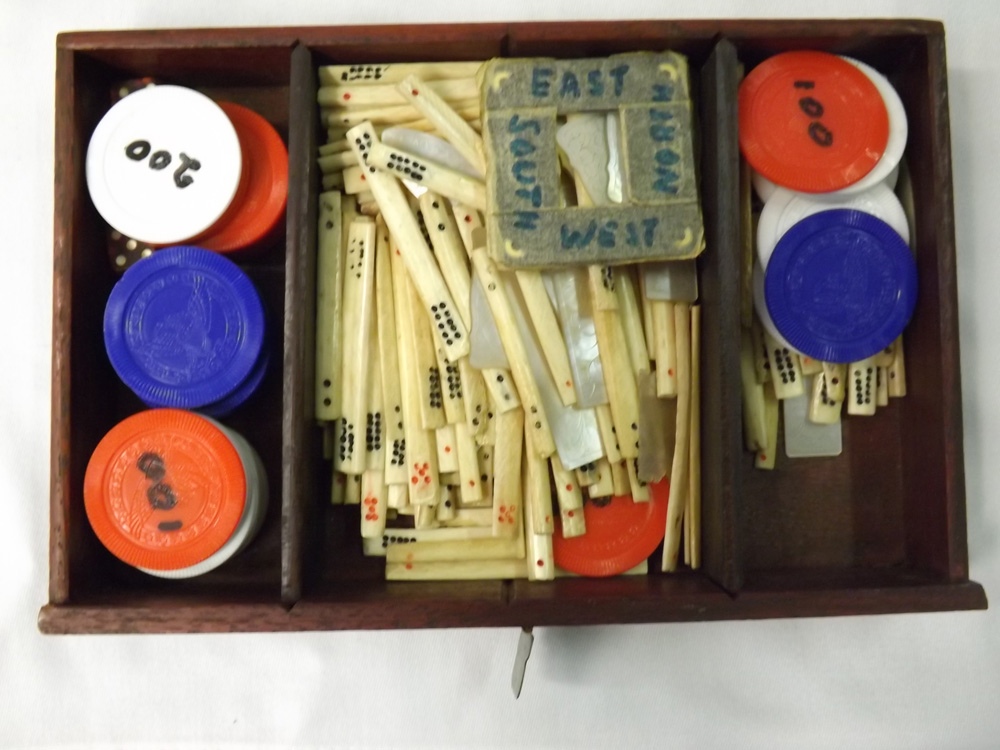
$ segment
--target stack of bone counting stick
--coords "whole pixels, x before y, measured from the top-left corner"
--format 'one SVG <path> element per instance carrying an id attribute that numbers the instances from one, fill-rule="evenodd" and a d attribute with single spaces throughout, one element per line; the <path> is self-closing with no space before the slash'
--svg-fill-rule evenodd
<path id="1" fill-rule="evenodd" d="M 657 525 L 655 568 L 667 571 L 700 565 L 700 505 L 697 272 L 692 257 L 703 248 L 700 218 L 685 260 L 643 256 L 643 264 L 613 258 L 529 265 L 507 262 L 490 223 L 495 207 L 505 202 L 495 170 L 509 167 L 494 145 L 512 138 L 491 130 L 490 122 L 511 123 L 517 112 L 490 113 L 486 88 L 514 74 L 479 62 L 331 65 L 319 69 L 321 117 L 329 135 L 318 156 L 324 187 L 319 199 L 315 416 L 325 428 L 325 454 L 333 463 L 332 503 L 358 506 L 365 555 L 385 556 L 387 580 L 527 578 L 540 581 L 574 573 L 559 558 L 560 544 L 586 544 L 588 519 L 623 544 L 630 532 L 599 512 L 625 502 L 661 507 L 647 516 Z M 629 134 L 629 118 L 610 105 L 607 111 L 560 111 L 552 120 L 556 143 L 528 163 L 553 170 L 560 208 L 634 212 L 621 190 L 629 175 L 621 136 Z M 632 563 L 601 574 L 645 573 L 655 545 Z M 629 79 L 605 75 L 607 94 L 629 95 Z M 678 89 L 687 92 L 686 61 L 670 53 Z M 570 74 L 556 71 L 545 93 L 556 97 Z M 648 250 L 654 232 L 647 219 L 636 236 Z M 596 70 L 615 71 L 615 58 L 593 61 Z M 535 177 L 517 173 L 530 196 Z M 575 83 L 596 92 L 593 75 Z M 693 189 L 693 156 L 675 169 L 688 168 Z M 690 141 L 690 120 L 682 131 L 684 146 Z M 634 63 L 636 86 L 647 84 Z M 583 554 L 601 556 L 597 542 Z"/>

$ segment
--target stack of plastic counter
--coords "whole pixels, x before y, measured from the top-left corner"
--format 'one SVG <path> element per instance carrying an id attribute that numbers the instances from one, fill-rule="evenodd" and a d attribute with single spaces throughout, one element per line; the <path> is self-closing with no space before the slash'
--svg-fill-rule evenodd
<path id="1" fill-rule="evenodd" d="M 808 357 L 825 362 L 852 363 L 871 357 L 897 340 L 911 317 L 916 302 L 917 274 L 909 243 L 906 215 L 892 191 L 907 138 L 907 117 L 898 95 L 885 77 L 860 61 L 819 52 L 802 51 L 777 54 L 750 71 L 739 90 L 740 147 L 754 171 L 754 188 L 765 204 L 758 223 L 754 294 L 755 307 L 765 329 L 779 342 Z"/>

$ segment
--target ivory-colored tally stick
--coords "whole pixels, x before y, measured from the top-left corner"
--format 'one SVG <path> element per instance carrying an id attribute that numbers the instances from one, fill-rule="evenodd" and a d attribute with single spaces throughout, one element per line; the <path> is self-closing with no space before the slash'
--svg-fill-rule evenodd
<path id="1" fill-rule="evenodd" d="M 692 305 L 691 310 L 691 361 L 690 365 L 691 381 L 690 391 L 691 408 L 689 456 L 690 458 L 687 524 L 690 530 L 690 565 L 692 569 L 699 569 L 701 561 L 701 507 L 702 503 L 701 486 L 701 397 L 700 378 L 701 368 L 700 364 L 701 346 L 700 342 L 701 320 L 701 305 Z"/>
<path id="2" fill-rule="evenodd" d="M 364 85 L 396 83 L 412 75 L 428 80 L 475 78 L 483 63 L 479 61 L 460 62 L 376 63 L 319 66 L 318 78 L 321 85 Z"/>
<path id="3" fill-rule="evenodd" d="M 415 542 L 406 544 L 393 544 L 388 546 L 386 558 L 388 564 L 414 562 L 447 562 L 485 560 L 522 559 L 525 555 L 524 540 L 514 536 L 513 538 L 487 538 L 468 540 Z"/>
<path id="4" fill-rule="evenodd" d="M 889 403 L 889 389 L 888 391 L 889 376 L 887 367 L 878 367 L 876 370 L 876 395 L 877 393 L 876 402 L 878 407 L 886 407 Z"/>
<path id="5" fill-rule="evenodd" d="M 334 469 L 331 484 L 331 504 L 336 505 L 343 505 L 345 502 L 346 488 L 346 475 Z"/>
<path id="6" fill-rule="evenodd" d="M 445 474 L 457 473 L 459 469 L 457 443 L 457 438 L 454 425 L 449 424 L 435 430 L 435 435 L 438 459 L 439 481 L 443 484 Z"/>
<path id="7" fill-rule="evenodd" d="M 346 474 L 361 474 L 366 467 L 366 449 L 363 431 L 367 416 L 367 404 L 370 357 L 369 352 L 371 325 L 374 304 L 375 222 L 362 216 L 351 222 L 345 256 L 343 325 L 344 329 L 341 379 L 343 411 L 345 423 L 340 441 L 341 469 Z"/>
<path id="8" fill-rule="evenodd" d="M 822 362 L 822 369 L 826 380 L 829 396 L 832 400 L 841 402 L 845 401 L 847 396 L 848 374 L 848 365 L 841 363 L 832 363 Z"/>
<path id="9" fill-rule="evenodd" d="M 479 508 L 491 508 L 494 496 L 493 483 L 494 478 L 493 469 L 494 445 L 490 444 L 477 447 L 476 457 L 479 475 L 479 483 L 483 494 L 479 502 L 473 499 L 468 503 L 468 507 Z"/>
<path id="10" fill-rule="evenodd" d="M 779 407 L 779 402 L 774 393 L 773 382 L 762 386 L 763 402 L 763 416 L 765 427 L 765 441 L 755 454 L 755 467 L 759 469 L 770 470 L 774 469 L 776 460 L 778 432 L 780 418 Z"/>
<path id="11" fill-rule="evenodd" d="M 458 463 L 460 502 L 463 506 L 468 507 L 483 500 L 484 490 L 478 459 L 478 450 L 473 437 L 465 423 L 454 425 Z"/>
<path id="12" fill-rule="evenodd" d="M 742 396 L 742 411 L 745 445 L 748 450 L 754 452 L 764 450 L 767 446 L 767 425 L 765 413 L 764 386 L 758 382 L 755 371 L 753 346 L 750 331 L 741 328 L 741 342 L 740 357 Z"/>
<path id="13" fill-rule="evenodd" d="M 530 530 L 528 533 L 552 535 L 554 528 L 552 497 L 550 487 L 549 462 L 539 456 L 532 449 L 527 449 L 523 455 L 525 483 L 523 489 L 523 496 L 525 507 L 525 516 Z M 530 432 L 525 432 L 526 445 L 530 444 Z"/>
<path id="14" fill-rule="evenodd" d="M 367 163 L 401 179 L 411 180 L 439 194 L 485 211 L 486 205 L 485 183 L 439 163 L 423 158 L 399 148 L 380 143 L 372 147 Z M 321 157 L 321 159 L 331 159 L 335 157 Z"/>
<path id="15" fill-rule="evenodd" d="M 640 373 L 650 371 L 650 359 L 643 328 L 643 321 L 638 300 L 634 281 L 628 270 L 622 268 L 616 276 L 615 288 L 619 303 L 618 307 L 622 322 L 630 361 L 634 374 L 638 377 Z"/>
<path id="16" fill-rule="evenodd" d="M 689 485 L 689 465 L 691 388 L 690 307 L 687 303 L 678 303 L 674 305 L 677 354 L 677 435 L 671 476 L 662 564 L 662 571 L 667 572 L 676 570 L 681 538 L 681 530 Z"/>
<path id="17" fill-rule="evenodd" d="M 388 503 L 388 493 L 382 470 L 378 469 L 367 469 L 362 476 L 361 489 L 361 538 L 377 538 L 381 536 L 385 528 Z"/>
<path id="18" fill-rule="evenodd" d="M 414 518 L 414 525 L 416 529 L 426 529 L 437 528 L 441 525 L 437 519 L 437 507 L 440 494 L 440 488 L 433 504 L 423 504 L 416 506 Z"/>
<path id="19" fill-rule="evenodd" d="M 463 402 L 465 406 L 465 422 L 472 437 L 479 435 L 486 429 L 485 415 L 489 406 L 489 399 L 482 373 L 471 366 L 468 358 L 462 358 L 458 363 L 463 390 Z"/>
<path id="20" fill-rule="evenodd" d="M 492 507 L 486 507 L 484 508 L 459 508 L 456 512 L 455 517 L 451 520 L 447 522 L 447 526 L 458 527 L 484 527 L 490 529 L 490 535 L 493 536 L 492 528 L 494 511 Z"/>
<path id="21" fill-rule="evenodd" d="M 515 559 L 442 562 L 415 562 L 393 563 L 386 565 L 386 580 L 395 581 L 465 580 L 522 579 L 527 577 L 527 566 L 524 557 Z"/>
<path id="22" fill-rule="evenodd" d="M 517 533 L 522 504 L 520 476 L 524 441 L 525 417 L 523 410 L 513 410 L 497 416 L 497 439 L 494 447 L 493 482 L 493 536 L 509 538 L 514 537 Z"/>
<path id="23" fill-rule="evenodd" d="M 594 310 L 594 319 L 601 361 L 619 449 L 623 458 L 633 459 L 638 457 L 638 429 L 639 413 L 637 383 L 629 363 L 626 343 L 620 317 L 616 310 Z"/>
<path id="24" fill-rule="evenodd" d="M 396 179 L 370 165 L 366 178 L 388 227 L 391 236 L 395 239 L 410 276 L 429 315 L 440 314 L 443 327 L 435 328 L 439 343 L 444 347 L 449 361 L 456 361 L 469 353 L 468 331 L 458 314 L 454 300 L 450 293 L 399 183 Z M 367 154 L 377 142 L 370 122 L 351 129 L 348 134 L 360 162 L 367 164 Z"/>
<path id="25" fill-rule="evenodd" d="M 361 489 L 362 477 L 359 473 L 354 475 L 346 475 L 345 494 L 344 501 L 345 505 L 359 505 L 361 500 Z"/>
<path id="26" fill-rule="evenodd" d="M 577 403 L 577 397 L 573 382 L 569 357 L 561 330 L 554 310 L 545 287 L 541 273 L 533 270 L 520 270 L 515 273 L 529 316 L 536 333 L 539 345 L 563 405 L 568 406 Z"/>
<path id="27" fill-rule="evenodd" d="M 768 351 L 771 375 L 776 397 L 780 400 L 801 396 L 804 392 L 803 377 L 797 354 L 773 338 L 765 331 L 763 335 Z"/>
<path id="28" fill-rule="evenodd" d="M 606 458 L 602 457 L 595 462 L 595 468 L 594 475 L 595 481 L 587 487 L 588 494 L 591 498 L 598 497 L 607 497 L 612 495 L 614 491 L 614 483 L 610 464 Z"/>
<path id="29" fill-rule="evenodd" d="M 339 127 L 348 128 L 366 121 L 370 121 L 377 126 L 409 126 L 417 122 L 427 123 L 425 130 L 429 132 L 436 129 L 435 124 L 428 120 L 415 108 L 408 104 L 399 104 L 357 109 L 346 109 L 340 108 L 326 109 L 321 112 L 321 118 L 328 128 Z M 480 117 L 480 105 L 475 98 L 453 102 L 455 112 L 466 122 Z"/>
<path id="30" fill-rule="evenodd" d="M 827 381 L 826 373 L 822 371 L 813 377 L 812 390 L 808 412 L 809 421 L 818 424 L 832 424 L 841 420 L 841 413 L 843 402 L 832 398 Z"/>
<path id="31" fill-rule="evenodd" d="M 677 395 L 677 354 L 676 333 L 674 323 L 674 303 L 662 300 L 650 300 L 655 340 L 657 389 L 657 396 L 662 397 L 673 397 Z"/>
<path id="32" fill-rule="evenodd" d="M 408 280 L 404 309 L 410 321 L 410 346 L 414 357 L 413 364 L 417 377 L 421 426 L 427 430 L 434 430 L 446 424 L 441 383 L 441 376 L 438 364 L 437 353 L 432 334 L 432 326 L 418 298 L 412 280 Z"/>
<path id="33" fill-rule="evenodd" d="M 395 240 L 390 234 L 390 253 L 396 320 L 396 341 L 398 356 L 405 444 L 406 473 L 410 505 L 436 504 L 439 492 L 436 446 L 433 435 L 422 427 L 420 408 L 420 391 L 412 342 L 414 336 L 408 302 L 411 284 L 401 257 L 395 254 Z"/>
<path id="34" fill-rule="evenodd" d="M 888 383 L 888 393 L 890 397 L 906 397 L 906 377 L 905 358 L 902 337 L 899 337 L 893 345 L 894 351 L 894 357 L 892 363 L 888 369 L 889 382 Z"/>
<path id="35" fill-rule="evenodd" d="M 370 470 L 376 469 L 383 474 L 385 466 L 385 414 L 380 356 L 377 338 L 376 312 L 373 310 L 370 326 L 369 362 L 368 370 L 369 374 L 366 421 L 365 426 L 366 468 Z"/>
<path id="36" fill-rule="evenodd" d="M 440 523 L 445 523 L 454 518 L 457 511 L 457 498 L 458 496 L 457 487 L 442 483 L 440 489 L 440 496 L 439 501 L 436 507 L 436 520 Z"/>
<path id="37" fill-rule="evenodd" d="M 341 213 L 341 192 L 323 192 L 319 197 L 317 259 L 317 298 L 315 398 L 315 418 L 322 421 L 338 420 L 342 415 L 342 390 L 340 382 L 342 366 L 343 263 Z"/>
<path id="38" fill-rule="evenodd" d="M 469 267 L 469 260 L 464 244 L 447 199 L 429 189 L 420 197 L 418 201 L 431 242 L 435 256 L 449 290 L 455 300 L 458 312 L 467 329 L 471 330 L 472 318 L 470 305 L 471 291 L 471 275 Z"/>
<path id="39" fill-rule="evenodd" d="M 614 496 L 624 496 L 629 492 L 630 488 L 629 475 L 627 469 L 627 461 L 618 461 L 611 464 L 613 486 Z"/>
<path id="40" fill-rule="evenodd" d="M 341 171 L 348 167 L 358 164 L 358 157 L 352 150 L 318 157 L 317 162 L 323 174 L 330 174 Z"/>
<path id="41" fill-rule="evenodd" d="M 399 511 L 408 506 L 408 489 L 406 484 L 388 484 L 388 508 Z"/>
<path id="42" fill-rule="evenodd" d="M 435 124 L 436 128 L 481 175 L 486 176 L 486 160 L 482 139 L 452 107 L 448 106 L 446 92 L 443 87 L 430 84 L 414 75 L 406 78 L 397 85 L 397 90 L 404 99 L 415 108 L 427 119 Z"/>
<path id="43" fill-rule="evenodd" d="M 576 510 L 582 514 L 583 498 L 581 489 L 575 480 L 575 475 L 564 468 L 556 453 L 550 459 L 550 463 L 557 500 L 561 513 Z"/>
<path id="44" fill-rule="evenodd" d="M 849 366 L 849 373 L 850 381 L 848 385 L 848 415 L 871 416 L 875 414 L 877 406 L 877 388 L 875 371 L 876 367 L 873 358 L 868 358 L 859 362 L 853 363 Z"/>
<path id="45" fill-rule="evenodd" d="M 610 407 L 608 404 L 601 404 L 595 407 L 595 412 L 597 416 L 598 426 L 600 432 L 605 454 L 609 461 L 613 463 L 622 461 L 622 457 L 615 427 L 612 418 Z"/>
<path id="46" fill-rule="evenodd" d="M 524 343 L 521 339 L 504 283 L 500 277 L 494 261 L 488 256 L 485 247 L 481 246 L 472 251 L 472 259 L 478 276 L 486 292 L 486 296 L 498 328 L 525 414 L 526 421 L 533 430 L 533 446 L 543 458 L 555 453 L 555 444 L 548 421 L 543 408 L 540 395 L 529 365 Z"/>
<path id="47" fill-rule="evenodd" d="M 626 459 L 625 463 L 633 502 L 649 502 L 651 499 L 651 494 L 647 483 L 638 477 L 637 466 L 637 459 Z"/>
<path id="48" fill-rule="evenodd" d="M 340 171 L 335 173 L 327 174 L 322 175 L 322 188 L 324 191 L 343 190 L 344 186 L 344 180 L 343 175 Z"/>
<path id="49" fill-rule="evenodd" d="M 392 106 L 409 103 L 416 104 L 403 97 L 396 84 L 374 84 L 358 86 L 352 83 L 322 86 L 318 89 L 317 98 L 319 105 L 324 107 L 335 106 L 347 109 L 367 107 Z M 429 81 L 423 84 L 423 92 L 432 91 L 441 99 L 447 102 L 458 102 L 476 98 L 480 94 L 475 80 L 470 78 L 445 80 Z M 432 119 L 425 114 L 426 119 Z"/>
<path id="50" fill-rule="evenodd" d="M 553 580 L 555 573 L 553 542 L 553 531 L 551 527 L 551 514 L 550 518 L 550 530 L 546 533 L 541 533 L 535 525 L 532 513 L 526 508 L 525 513 L 525 533 L 528 580 Z M 526 486 L 530 479 L 525 476 L 525 497 L 530 493 Z"/>
<path id="51" fill-rule="evenodd" d="M 376 240 L 376 318 L 381 370 L 385 456 L 384 476 L 387 485 L 407 484 L 405 429 L 402 402 L 400 368 L 397 341 L 395 304 L 393 294 L 392 263 L 388 231 L 382 222 L 378 222 Z"/>
<path id="52" fill-rule="evenodd" d="M 586 523 L 583 508 L 575 510 L 568 510 L 560 509 L 560 520 L 562 537 L 568 539 L 584 535 L 586 532 Z"/>
<path id="53" fill-rule="evenodd" d="M 768 347 L 764 337 L 763 327 L 755 314 L 752 320 L 752 325 L 750 330 L 753 347 L 754 369 L 757 380 L 757 382 L 762 384 L 771 380 L 770 360 L 768 354 Z"/>

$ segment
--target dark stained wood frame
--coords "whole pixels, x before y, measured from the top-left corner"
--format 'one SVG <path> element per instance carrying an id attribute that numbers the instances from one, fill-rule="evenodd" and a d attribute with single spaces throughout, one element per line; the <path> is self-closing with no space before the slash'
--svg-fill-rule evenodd
<path id="1" fill-rule="evenodd" d="M 726 20 L 137 31 L 61 34 L 57 40 L 50 572 L 49 601 L 39 615 L 39 628 L 47 633 L 263 631 L 653 622 L 890 613 L 985 608 L 985 593 L 968 578 L 953 214 L 944 31 L 938 22 L 905 20 L 785 21 Z M 315 67 L 326 62 L 434 59 L 480 59 L 495 56 L 583 56 L 654 48 L 675 48 L 690 55 L 700 123 L 702 197 L 709 250 L 699 260 L 703 313 L 704 571 L 626 579 L 401 584 L 382 581 L 380 562 L 360 557 L 354 511 L 328 506 L 329 470 L 321 461 L 320 433 L 312 422 L 312 343 L 315 305 L 315 219 L 319 177 L 314 158 L 318 126 Z M 106 93 L 114 82 L 143 74 L 251 99 L 288 134 L 290 188 L 285 233 L 263 256 L 243 261 L 270 301 L 282 362 L 265 410 L 275 418 L 240 413 L 232 424 L 266 443 L 277 509 L 268 518 L 269 537 L 221 570 L 189 582 L 155 582 L 110 558 L 92 535 L 82 509 L 81 482 L 88 455 L 110 423 L 142 406 L 99 384 L 114 381 L 100 345 L 100 318 L 114 277 L 106 267 L 102 224 L 88 201 L 82 166 L 89 134 L 108 104 Z M 848 452 L 836 461 L 780 462 L 777 473 L 753 472 L 742 450 L 738 356 L 739 231 L 735 95 L 740 61 L 750 65 L 777 51 L 805 46 L 864 58 L 889 74 L 911 113 L 910 160 L 918 212 L 916 252 L 921 276 L 920 304 L 907 338 L 911 394 L 872 420 L 846 423 Z"/>

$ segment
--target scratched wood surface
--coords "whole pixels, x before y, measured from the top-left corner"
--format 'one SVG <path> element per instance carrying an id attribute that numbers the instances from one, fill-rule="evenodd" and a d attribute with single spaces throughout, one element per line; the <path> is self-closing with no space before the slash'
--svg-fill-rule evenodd
<path id="1" fill-rule="evenodd" d="M 49 602 L 38 617 L 43 632 L 203 632 L 638 622 L 804 616 L 981 608 L 987 604 L 982 588 L 968 580 L 953 216 L 943 30 L 939 23 L 918 21 L 707 21 L 88 32 L 58 37 L 56 90 L 62 105 L 56 121 L 50 572 Z M 315 299 L 315 200 L 321 186 L 313 158 L 319 115 L 315 102 L 317 65 L 334 63 L 528 57 L 601 57 L 639 49 L 676 49 L 691 60 L 693 111 L 700 120 L 699 194 L 709 246 L 698 262 L 703 312 L 702 438 L 705 530 L 703 572 L 625 580 L 560 580 L 549 582 L 385 583 L 382 558 L 363 557 L 357 507 L 330 506 L 330 476 L 319 471 L 322 434 L 312 421 L 312 330 Z M 256 108 L 286 136 L 292 158 L 286 232 L 240 262 L 260 288 L 269 317 L 273 367 L 258 395 L 226 421 L 259 448 L 272 483 L 271 507 L 259 538 L 228 565 L 199 578 L 179 582 L 154 579 L 117 562 L 97 541 L 83 515 L 82 476 L 92 449 L 112 424 L 143 407 L 115 378 L 101 347 L 102 308 L 116 277 L 107 264 L 104 227 L 88 200 L 81 159 L 88 136 L 109 104 L 111 87 L 138 74 L 157 76 Z M 737 59 L 750 67 L 776 51 L 797 47 L 825 49 L 858 57 L 888 74 L 910 112 L 910 151 L 917 211 L 916 244 L 921 302 L 906 337 L 909 395 L 890 403 L 884 420 L 848 428 L 845 456 L 822 463 L 781 460 L 777 472 L 753 472 L 740 448 L 738 340 L 738 239 L 733 65 Z"/>

